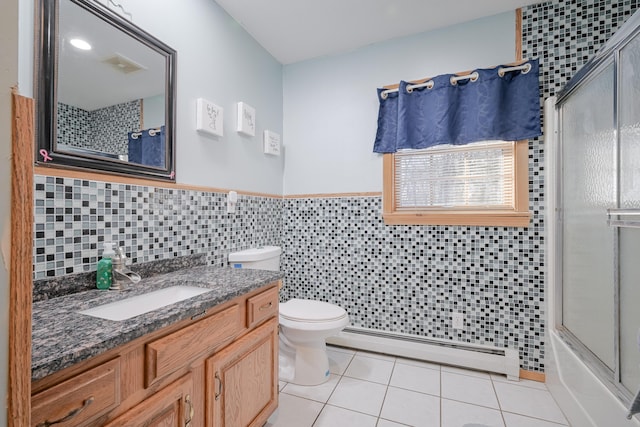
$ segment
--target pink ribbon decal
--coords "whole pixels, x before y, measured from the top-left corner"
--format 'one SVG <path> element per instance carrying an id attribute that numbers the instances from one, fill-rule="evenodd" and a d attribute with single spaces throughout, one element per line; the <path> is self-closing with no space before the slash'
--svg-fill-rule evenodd
<path id="1" fill-rule="evenodd" d="M 46 149 L 40 149 L 39 152 L 41 156 L 42 156 L 45 163 L 48 161 L 53 161 L 53 158 L 49 156 L 49 154 Z"/>

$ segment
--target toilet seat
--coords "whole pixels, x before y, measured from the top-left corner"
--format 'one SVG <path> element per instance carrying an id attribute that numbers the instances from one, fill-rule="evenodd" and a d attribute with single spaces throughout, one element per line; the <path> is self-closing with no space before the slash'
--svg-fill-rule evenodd
<path id="1" fill-rule="evenodd" d="M 279 314 L 281 319 L 285 319 L 291 322 L 320 323 L 324 323 L 338 321 L 347 317 L 347 313 L 343 308 L 326 302 L 312 300 L 292 299 L 279 305 Z"/>

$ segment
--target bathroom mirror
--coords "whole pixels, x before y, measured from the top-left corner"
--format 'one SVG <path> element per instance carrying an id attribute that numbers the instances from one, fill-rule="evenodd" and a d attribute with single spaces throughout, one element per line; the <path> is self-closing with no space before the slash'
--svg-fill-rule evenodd
<path id="1" fill-rule="evenodd" d="M 95 170 L 162 180 L 175 181 L 175 77 L 176 51 L 100 3 L 88 0 L 39 0 L 37 25 L 40 44 L 36 60 L 36 163 L 40 166 Z"/>

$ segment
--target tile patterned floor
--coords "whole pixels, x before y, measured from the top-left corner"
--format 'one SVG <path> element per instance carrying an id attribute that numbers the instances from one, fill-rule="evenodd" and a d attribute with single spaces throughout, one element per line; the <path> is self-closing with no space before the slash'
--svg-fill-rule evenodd
<path id="1" fill-rule="evenodd" d="M 312 388 L 281 382 L 280 404 L 278 410 L 269 420 L 265 427 L 400 427 L 404 426 L 427 427 L 554 427 L 570 425 L 543 383 L 524 380 L 517 382 L 508 381 L 505 376 L 417 361 L 335 347 L 329 347 L 331 377 L 327 383 Z"/>

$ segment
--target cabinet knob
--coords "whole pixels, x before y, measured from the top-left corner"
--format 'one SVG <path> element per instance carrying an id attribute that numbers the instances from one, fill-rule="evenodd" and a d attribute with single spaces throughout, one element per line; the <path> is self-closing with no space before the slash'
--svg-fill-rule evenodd
<path id="1" fill-rule="evenodd" d="M 66 422 L 72 419 L 78 415 L 82 412 L 94 401 L 94 397 L 90 395 L 90 397 L 84 400 L 82 406 L 72 410 L 65 416 L 57 420 L 51 421 L 46 420 L 36 425 L 36 427 L 49 427 L 49 426 Z"/>

